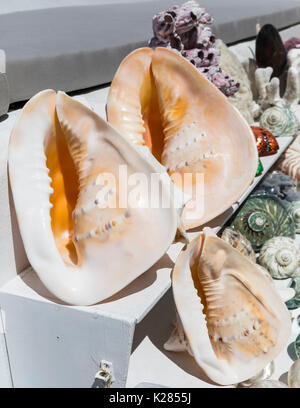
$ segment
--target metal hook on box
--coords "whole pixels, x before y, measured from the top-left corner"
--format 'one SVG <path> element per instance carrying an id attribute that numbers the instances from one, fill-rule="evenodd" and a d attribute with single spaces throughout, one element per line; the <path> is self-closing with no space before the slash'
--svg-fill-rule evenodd
<path id="1" fill-rule="evenodd" d="M 95 376 L 95 380 L 94 387 L 97 388 L 110 388 L 112 384 L 115 380 L 113 373 L 113 368 L 112 363 L 105 360 L 101 360 L 100 364 L 100 368 L 99 370 Z"/>

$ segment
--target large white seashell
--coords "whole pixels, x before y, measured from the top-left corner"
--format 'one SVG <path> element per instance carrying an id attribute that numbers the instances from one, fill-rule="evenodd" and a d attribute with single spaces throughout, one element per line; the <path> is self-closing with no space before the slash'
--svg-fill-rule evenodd
<path id="1" fill-rule="evenodd" d="M 184 337 L 188 342 L 191 353 L 197 363 L 213 381 L 222 385 L 235 384 L 249 379 L 260 373 L 278 354 L 286 344 L 290 335 L 291 323 L 289 312 L 270 281 L 253 262 L 218 237 L 202 234 L 196 238 L 181 252 L 176 261 L 172 277 L 173 292 L 178 314 L 185 334 L 182 338 L 182 348 L 184 348 Z M 169 341 L 167 349 L 172 350 L 172 345 Z"/>
<path id="2" fill-rule="evenodd" d="M 126 165 L 128 176 L 139 171 L 150 183 L 150 175 L 157 172 L 154 165 L 107 123 L 85 106 L 60 92 L 56 95 L 55 91 L 46 90 L 33 97 L 25 106 L 12 132 L 9 147 L 9 172 L 12 191 L 22 238 L 29 261 L 44 284 L 54 295 L 68 303 L 80 305 L 92 304 L 107 298 L 120 290 L 152 266 L 165 252 L 172 242 L 176 232 L 178 216 L 170 198 L 170 208 L 144 208 L 145 192 L 141 193 L 139 206 L 119 206 L 118 197 L 120 193 L 118 183 L 99 197 L 101 178 L 106 172 L 119 180 L 119 165 Z M 163 177 L 159 183 L 167 198 L 170 194 Z M 106 207 L 105 202 L 115 200 L 116 206 Z"/>
<path id="3" fill-rule="evenodd" d="M 252 384 L 249 388 L 289 388 L 286 384 L 280 381 L 274 380 L 260 380 L 262 381 L 258 381 Z"/>
<path id="4" fill-rule="evenodd" d="M 278 279 L 283 279 L 295 276 L 300 274 L 300 252 L 295 241 L 290 238 L 281 236 L 272 238 L 265 243 L 261 249 L 259 256 L 259 262 L 264 268 L 268 270 L 272 277 Z"/>
<path id="5" fill-rule="evenodd" d="M 288 383 L 289 387 L 294 388 L 300 388 L 300 359 L 297 359 L 292 365 L 288 373 Z"/>
<path id="6" fill-rule="evenodd" d="M 159 47 L 154 50 L 147 48 L 141 48 L 134 51 L 123 60 L 112 82 L 107 102 L 107 117 L 109 122 L 133 143 L 147 145 L 153 154 L 165 167 L 173 182 L 187 194 L 191 195 L 192 199 L 183 210 L 182 219 L 186 229 L 197 227 L 218 216 L 237 201 L 253 180 L 257 169 L 258 156 L 256 144 L 251 130 L 241 115 L 222 93 L 209 81 L 188 61 L 177 52 Z"/>

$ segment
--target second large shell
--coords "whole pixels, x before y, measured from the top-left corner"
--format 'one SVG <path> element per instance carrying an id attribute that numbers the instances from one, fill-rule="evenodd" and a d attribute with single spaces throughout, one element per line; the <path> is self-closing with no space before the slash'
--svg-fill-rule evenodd
<path id="1" fill-rule="evenodd" d="M 166 168 L 173 182 L 192 198 L 183 211 L 183 223 L 187 229 L 199 226 L 221 214 L 237 201 L 255 177 L 258 159 L 256 144 L 250 128 L 240 114 L 220 91 L 213 85 L 189 62 L 175 51 L 159 47 L 154 51 L 148 48 L 142 48 L 134 51 L 123 60 L 113 80 L 107 102 L 107 113 L 108 121 L 133 143 L 147 145 L 153 154 Z"/>

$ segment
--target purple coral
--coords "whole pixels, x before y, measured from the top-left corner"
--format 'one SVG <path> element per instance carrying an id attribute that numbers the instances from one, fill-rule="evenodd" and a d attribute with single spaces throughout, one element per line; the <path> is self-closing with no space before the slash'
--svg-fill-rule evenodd
<path id="1" fill-rule="evenodd" d="M 149 42 L 149 47 L 154 47 L 161 46 L 175 49 L 179 52 L 187 59 L 208 79 L 227 96 L 232 96 L 239 88 L 239 84 L 222 73 L 220 66 L 220 52 L 215 47 L 215 37 L 208 25 L 213 24 L 213 18 L 196 1 L 192 0 L 185 3 L 181 6 L 174 6 L 155 15 L 153 19 L 153 30 L 154 36 Z"/>
<path id="2" fill-rule="evenodd" d="M 292 49 L 296 48 L 300 49 L 300 38 L 294 37 L 292 37 L 284 43 L 287 53 L 288 52 Z"/>

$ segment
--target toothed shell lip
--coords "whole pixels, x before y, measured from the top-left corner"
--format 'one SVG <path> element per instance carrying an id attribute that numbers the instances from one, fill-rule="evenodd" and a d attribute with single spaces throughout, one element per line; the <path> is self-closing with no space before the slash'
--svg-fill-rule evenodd
<path id="1" fill-rule="evenodd" d="M 261 360 L 252 361 L 248 359 L 239 362 L 235 361 L 231 368 L 229 363 L 224 360 L 218 360 L 212 348 L 206 324 L 206 317 L 203 312 L 204 308 L 197 294 L 191 274 L 190 264 L 193 262 L 194 253 L 198 253 L 202 254 L 208 244 L 218 244 L 219 238 L 211 236 L 203 237 L 201 235 L 192 240 L 179 255 L 176 261 L 172 276 L 172 285 L 175 304 L 187 338 L 195 359 L 198 364 L 204 371 L 215 383 L 223 385 L 235 384 L 247 380 L 257 374 L 268 362 Z M 271 291 L 271 295 L 270 299 L 276 299 L 276 307 L 281 320 L 281 337 L 272 356 L 269 361 L 273 360 L 275 356 L 279 353 L 286 343 L 288 339 L 291 327 L 289 313 L 270 282 L 261 272 L 257 272 L 264 283 L 268 287 L 267 292 Z M 255 268 L 255 264 L 242 255 L 228 244 L 222 241 L 222 247 L 239 256 L 243 262 L 250 264 L 252 268 Z M 258 284 L 257 287 L 249 290 L 261 290 Z"/>
<path id="2" fill-rule="evenodd" d="M 112 148 L 134 158 L 133 162 L 135 166 L 139 166 L 149 175 L 158 171 L 150 161 L 101 118 L 85 106 L 69 97 L 62 92 L 57 93 L 52 90 L 45 90 L 34 96 L 24 107 L 20 117 L 15 125 L 11 136 L 9 148 L 9 176 L 20 230 L 24 245 L 29 261 L 41 280 L 51 293 L 68 304 L 85 305 L 94 304 L 109 297 L 123 288 L 152 266 L 166 251 L 172 242 L 176 232 L 178 220 L 176 208 L 172 207 L 153 216 L 153 220 L 160 218 L 160 224 L 165 226 L 158 245 L 142 257 L 141 247 L 143 240 L 138 238 L 136 244 L 137 248 L 132 247 L 132 251 L 138 262 L 131 261 L 113 269 L 111 265 L 116 265 L 119 258 L 123 254 L 113 252 L 115 247 L 110 247 L 115 256 L 103 262 L 103 258 L 99 258 L 101 251 L 95 247 L 93 240 L 88 240 L 86 246 L 86 257 L 82 265 L 76 266 L 65 264 L 56 244 L 51 226 L 50 207 L 49 198 L 53 192 L 51 186 L 46 165 L 45 142 L 54 135 L 56 108 L 58 112 L 58 119 L 67 123 L 71 120 L 71 127 L 76 126 L 79 130 L 81 117 L 93 125 L 87 132 L 101 127 L 101 132 L 90 134 L 97 146 L 97 138 L 105 143 L 105 138 L 101 138 L 101 134 L 107 134 Z M 40 166 L 42 174 L 36 183 L 37 170 Z M 141 225 L 137 236 L 146 232 Z M 163 188 L 167 188 L 165 178 L 162 182 Z M 75 110 L 79 115 L 72 116 Z"/>
<path id="3" fill-rule="evenodd" d="M 200 226 L 224 212 L 242 196 L 254 179 L 257 168 L 258 154 L 255 141 L 251 130 L 248 124 L 235 107 L 228 102 L 227 98 L 189 62 L 172 50 L 158 47 L 150 52 L 146 47 L 134 51 L 123 60 L 113 80 L 107 102 L 107 119 L 118 128 L 122 134 L 129 138 L 131 142 L 145 144 L 141 133 L 144 127 L 139 105 L 139 87 L 143 82 L 143 77 L 151 65 L 151 69 L 155 79 L 156 87 L 160 89 L 159 80 L 165 84 L 171 81 L 172 75 L 176 71 L 174 67 L 177 60 L 177 71 L 183 72 L 186 78 L 195 80 L 194 87 L 186 80 L 189 85 L 184 88 L 185 94 L 192 88 L 199 86 L 200 90 L 205 88 L 207 94 L 214 94 L 209 99 L 213 105 L 218 99 L 222 112 L 226 112 L 226 118 L 223 122 L 225 127 L 231 121 L 240 137 L 245 137 L 243 148 L 241 146 L 240 154 L 232 154 L 231 161 L 226 162 L 228 169 L 232 174 L 230 186 L 234 190 L 230 196 L 219 198 L 217 208 L 212 199 L 206 204 L 204 211 L 196 209 L 194 216 L 184 209 L 182 216 L 183 223 L 186 229 L 192 229 Z M 235 177 L 235 173 L 230 166 L 232 161 L 243 155 L 247 149 L 248 171 L 242 182 Z M 187 157 L 183 157 L 176 163 L 164 163 L 167 171 L 177 167 L 175 165 L 188 163 Z M 128 84 L 128 66 L 136 67 L 136 87 L 132 82 L 132 76 Z M 127 112 L 132 113 L 133 106 L 138 107 L 136 117 L 130 121 L 127 116 Z M 188 100 L 195 105 L 195 89 Z M 166 76 L 164 71 L 166 67 L 172 67 L 173 71 Z M 216 189 L 205 197 L 217 196 Z M 224 185 L 224 170 L 223 178 L 220 184 Z M 176 87 L 176 82 L 173 78 L 174 83 L 172 89 Z M 225 136 L 229 131 L 223 130 Z M 200 112 L 197 118 L 199 123 Z M 169 137 L 164 136 L 169 142 Z M 217 154 L 222 153 L 218 149 Z M 167 113 L 171 115 L 172 111 Z"/>

